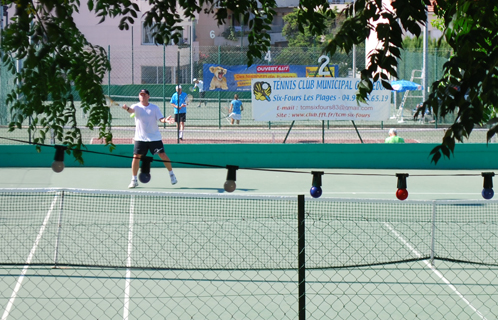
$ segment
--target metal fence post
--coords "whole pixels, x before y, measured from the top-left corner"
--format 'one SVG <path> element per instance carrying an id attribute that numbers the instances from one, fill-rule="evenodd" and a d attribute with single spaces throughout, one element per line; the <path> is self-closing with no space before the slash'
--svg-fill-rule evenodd
<path id="1" fill-rule="evenodd" d="M 305 275 L 306 271 L 305 264 L 305 199 L 304 195 L 298 195 L 298 272 L 299 300 L 298 304 L 299 308 L 299 320 L 306 320 L 306 286 Z"/>
<path id="2" fill-rule="evenodd" d="M 220 130 L 221 128 L 221 96 L 219 90 L 218 92 L 218 114 L 219 116 L 218 123 L 219 121 L 218 126 Z M 219 45 L 218 48 L 218 64 L 221 64 L 221 50 Z"/>
<path id="3" fill-rule="evenodd" d="M 110 92 L 111 78 L 111 71 L 109 68 L 108 73 L 108 83 L 107 94 L 109 97 L 111 96 Z M 112 46 L 108 45 L 108 58 L 109 64 L 111 61 L 111 47 Z"/>
<path id="4" fill-rule="evenodd" d="M 168 114 L 166 112 L 166 81 L 165 76 L 166 70 L 165 61 L 166 57 L 165 50 L 166 46 L 163 42 L 163 68 L 162 87 L 163 105 L 163 113 L 164 115 Z M 166 128 L 166 123 L 163 123 L 163 128 Z"/>

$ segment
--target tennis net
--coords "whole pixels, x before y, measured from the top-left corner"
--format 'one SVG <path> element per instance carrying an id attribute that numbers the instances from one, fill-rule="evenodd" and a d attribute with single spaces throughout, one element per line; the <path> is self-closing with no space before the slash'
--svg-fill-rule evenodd
<path id="1" fill-rule="evenodd" d="M 55 265 L 181 269 L 297 269 L 297 197 L 263 197 L 226 195 L 162 193 L 64 189 L 2 189 L 0 193 L 2 203 L 0 229 L 3 238 L 0 245 L 0 264 L 25 264 L 27 254 L 38 236 L 37 252 L 30 264 Z M 441 259 L 497 266 L 498 203 L 493 201 L 411 201 L 324 199 L 306 201 L 306 228 L 307 268 L 337 268 L 384 264 L 421 259 Z M 127 263 L 129 253 L 133 258 Z"/>

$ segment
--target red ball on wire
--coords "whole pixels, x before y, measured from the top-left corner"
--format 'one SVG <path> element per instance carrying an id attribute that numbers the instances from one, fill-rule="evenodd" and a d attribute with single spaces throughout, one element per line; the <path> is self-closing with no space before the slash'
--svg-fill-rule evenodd
<path id="1" fill-rule="evenodd" d="M 407 199 L 408 195 L 408 191 L 405 189 L 399 189 L 396 191 L 396 195 L 397 199 L 402 200 L 403 200 Z"/>

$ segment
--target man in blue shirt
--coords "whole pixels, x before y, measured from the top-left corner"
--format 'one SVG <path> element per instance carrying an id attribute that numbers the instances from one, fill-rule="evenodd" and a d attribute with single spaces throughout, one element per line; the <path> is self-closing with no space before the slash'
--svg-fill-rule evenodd
<path id="1" fill-rule="evenodd" d="M 186 108 L 189 102 L 186 93 L 181 91 L 183 90 L 179 84 L 176 88 L 176 93 L 172 97 L 170 102 L 174 109 L 175 122 L 177 123 L 177 128 L 179 128 L 179 139 L 183 140 L 183 136 L 184 124 L 186 120 L 186 113 L 187 109 Z"/>
<path id="2" fill-rule="evenodd" d="M 238 94 L 234 94 L 234 100 L 231 101 L 231 106 L 229 111 L 230 115 L 228 116 L 231 118 L 231 122 L 232 126 L 234 123 L 234 119 L 239 125 L 241 118 L 241 111 L 243 111 L 243 108 L 242 103 L 238 98 Z"/>

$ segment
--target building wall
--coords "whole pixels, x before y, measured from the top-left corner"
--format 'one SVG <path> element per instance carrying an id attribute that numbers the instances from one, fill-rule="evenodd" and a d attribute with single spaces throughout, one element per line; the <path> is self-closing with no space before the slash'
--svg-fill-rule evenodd
<path id="1" fill-rule="evenodd" d="M 225 30 L 225 26 L 217 26 L 217 22 L 214 17 L 203 13 L 200 13 L 195 28 L 196 32 L 195 39 L 199 44 L 199 46 L 215 46 L 215 40 L 217 37 L 221 37 L 221 33 Z"/>
<path id="2" fill-rule="evenodd" d="M 107 50 L 110 56 L 112 65 L 111 76 L 111 84 L 121 85 L 134 83 L 138 84 L 142 82 L 142 66 L 155 66 L 159 68 L 165 66 L 171 68 L 170 75 L 173 83 L 176 82 L 176 70 L 178 63 L 178 46 L 172 45 L 142 44 L 144 34 L 142 28 L 142 24 L 141 13 L 129 30 L 119 30 L 119 24 L 120 18 L 108 18 L 103 22 L 99 24 L 100 18 L 96 17 L 95 13 L 89 11 L 86 5 L 82 5 L 80 13 L 74 15 L 74 20 L 79 29 L 85 36 L 90 43 L 100 46 Z M 190 48 L 184 48 L 180 50 L 180 65 L 190 65 Z M 189 21 L 185 21 L 183 24 L 185 30 L 184 35 L 187 43 L 191 43 L 191 35 L 190 31 L 193 24 Z M 151 8 L 147 1 L 141 0 L 136 0 L 142 13 Z M 196 51 L 198 57 L 198 42 L 193 44 L 194 56 Z M 106 75 L 106 79 L 110 75 Z"/>
<path id="3" fill-rule="evenodd" d="M 73 15 L 76 24 L 91 43 L 102 47 L 109 51 L 112 67 L 111 74 L 105 75 L 112 85 L 137 84 L 143 83 L 147 76 L 143 70 L 145 66 L 150 72 L 156 68 L 160 73 L 166 67 L 168 83 L 185 82 L 193 73 L 192 66 L 188 76 L 181 81 L 177 80 L 177 65 L 187 68 L 199 60 L 199 46 L 244 46 L 248 44 L 247 36 L 234 41 L 227 40 L 222 35 L 223 31 L 233 25 L 234 18 L 229 16 L 225 25 L 219 27 L 214 17 L 201 11 L 193 22 L 185 20 L 182 24 L 184 28 L 184 37 L 187 44 L 192 44 L 192 48 L 186 46 L 180 49 L 175 45 L 160 46 L 153 44 L 143 44 L 142 18 L 141 13 L 129 30 L 119 30 L 118 26 L 120 18 L 107 18 L 103 23 L 99 23 L 100 18 L 96 17 L 94 13 L 89 12 L 87 6 L 83 4 L 79 14 Z M 286 46 L 287 42 L 281 33 L 284 25 L 283 17 L 299 5 L 299 0 L 278 0 L 277 3 L 275 20 L 271 26 L 271 44 L 277 46 Z M 336 7 L 340 12 L 351 0 L 329 0 L 330 5 Z M 139 6 L 141 12 L 145 12 L 151 8 L 147 0 L 134 0 Z M 429 34 L 434 37 L 441 33 L 430 26 Z M 375 47 L 375 38 L 371 41 L 367 41 L 367 47 L 371 48 Z M 178 62 L 178 52 L 180 52 L 180 62 Z M 387 4 L 392 0 L 384 0 Z"/>

